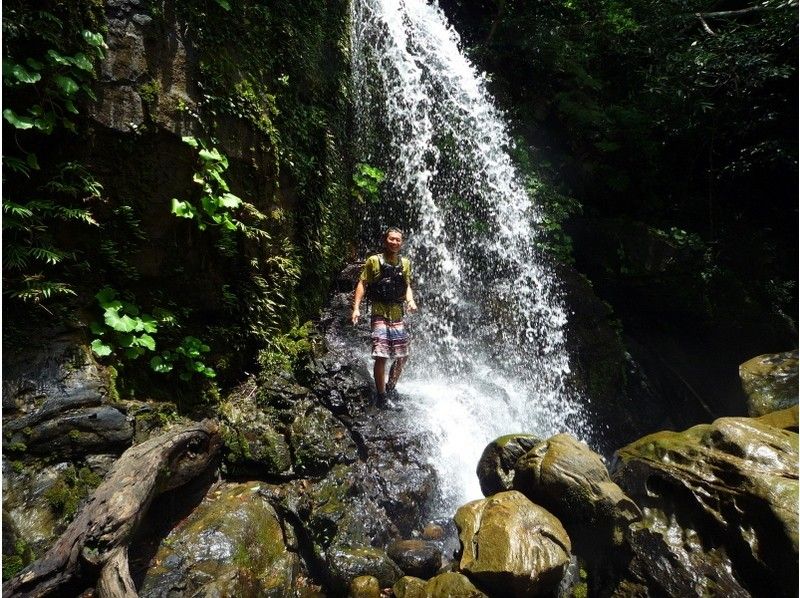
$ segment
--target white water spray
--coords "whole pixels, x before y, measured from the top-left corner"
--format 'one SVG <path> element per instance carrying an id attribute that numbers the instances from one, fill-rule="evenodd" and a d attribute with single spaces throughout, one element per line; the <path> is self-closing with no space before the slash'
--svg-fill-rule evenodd
<path id="1" fill-rule="evenodd" d="M 363 160 L 387 171 L 381 205 L 368 217 L 367 229 L 375 237 L 385 225 L 399 225 L 407 231 L 404 253 L 411 258 L 421 313 L 411 319 L 414 353 L 398 389 L 405 398 L 402 415 L 429 440 L 430 458 L 442 482 L 440 514 L 449 516 L 458 504 L 481 496 L 474 470 L 484 445 L 503 433 L 526 432 L 546 437 L 565 430 L 583 438 L 587 431 L 578 399 L 568 386 L 569 358 L 564 345 L 565 310 L 557 292 L 554 277 L 537 250 L 537 225 L 542 219 L 509 155 L 512 145 L 501 113 L 494 107 L 484 81 L 459 49 L 459 39 L 436 3 L 419 0 L 353 0 L 352 64 L 357 136 Z"/>

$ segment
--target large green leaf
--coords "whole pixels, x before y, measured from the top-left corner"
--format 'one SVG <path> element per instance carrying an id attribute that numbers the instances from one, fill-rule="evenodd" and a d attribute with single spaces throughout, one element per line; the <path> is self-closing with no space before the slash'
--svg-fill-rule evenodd
<path id="1" fill-rule="evenodd" d="M 11 64 L 9 71 L 18 82 L 29 84 L 35 83 L 41 80 L 41 75 L 37 72 L 30 72 L 22 64 Z"/>
<path id="2" fill-rule="evenodd" d="M 151 336 L 147 334 L 143 334 L 136 339 L 136 344 L 149 350 L 153 352 L 156 348 L 156 344 L 155 339 Z"/>
<path id="3" fill-rule="evenodd" d="M 77 92 L 80 86 L 70 77 L 63 75 L 55 75 L 54 80 L 61 90 L 66 94 L 71 96 Z"/>
<path id="4" fill-rule="evenodd" d="M 99 303 L 104 309 L 109 307 L 109 304 L 116 299 L 117 295 L 117 291 L 110 287 L 103 287 L 95 296 Z"/>
<path id="5" fill-rule="evenodd" d="M 242 200 L 237 196 L 230 193 L 225 193 L 219 198 L 221 205 L 227 208 L 238 208 L 242 204 Z"/>
<path id="6" fill-rule="evenodd" d="M 127 333 L 135 331 L 137 327 L 137 320 L 135 320 L 126 315 L 120 315 L 117 309 L 107 309 L 104 314 L 104 320 L 109 327 L 119 332 Z"/>
<path id="7" fill-rule="evenodd" d="M 196 210 L 192 205 L 187 202 L 181 201 L 173 197 L 171 212 L 177 216 L 190 219 L 195 218 L 196 214 Z"/>
<path id="8" fill-rule="evenodd" d="M 3 117 L 13 126 L 18 129 L 32 129 L 35 125 L 35 119 L 25 116 L 21 116 L 17 114 L 10 108 L 3 109 Z"/>
<path id="9" fill-rule="evenodd" d="M 103 357 L 111 354 L 112 350 L 110 346 L 104 343 L 100 339 L 96 339 L 92 341 L 91 346 L 92 351 L 99 357 Z"/>

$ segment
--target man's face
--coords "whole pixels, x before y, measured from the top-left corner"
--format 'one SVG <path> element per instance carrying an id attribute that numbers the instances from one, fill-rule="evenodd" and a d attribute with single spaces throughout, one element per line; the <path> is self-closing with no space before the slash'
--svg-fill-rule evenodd
<path id="1" fill-rule="evenodd" d="M 401 233 L 395 232 L 390 232 L 387 236 L 385 240 L 385 247 L 388 252 L 394 254 L 399 252 L 402 245 L 403 239 Z"/>

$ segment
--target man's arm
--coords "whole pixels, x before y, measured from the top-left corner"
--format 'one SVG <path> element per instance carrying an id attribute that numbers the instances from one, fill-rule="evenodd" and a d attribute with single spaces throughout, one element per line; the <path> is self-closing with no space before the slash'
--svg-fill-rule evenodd
<path id="1" fill-rule="evenodd" d="M 414 312 L 418 309 L 416 304 L 414 300 L 412 288 L 409 283 L 406 291 L 405 300 L 407 304 L 407 308 L 409 312 Z"/>
<path id="2" fill-rule="evenodd" d="M 351 316 L 351 320 L 354 325 L 357 324 L 358 320 L 360 316 L 360 311 L 359 307 L 365 293 L 365 285 L 363 280 L 359 280 L 355 290 L 353 308 Z"/>

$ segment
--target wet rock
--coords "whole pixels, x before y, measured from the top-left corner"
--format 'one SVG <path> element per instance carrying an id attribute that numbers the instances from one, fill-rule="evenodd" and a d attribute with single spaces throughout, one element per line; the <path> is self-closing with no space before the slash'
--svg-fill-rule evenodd
<path id="1" fill-rule="evenodd" d="M 739 373 L 743 388 L 748 398 L 748 414 L 754 417 L 764 415 L 771 412 L 788 408 L 798 403 L 798 350 L 790 352 L 760 355 L 749 360 L 739 366 Z"/>
<path id="2" fill-rule="evenodd" d="M 332 591 L 341 593 L 346 591 L 353 579 L 362 576 L 372 576 L 376 578 L 381 587 L 390 587 L 402 576 L 402 572 L 392 560 L 380 549 L 368 546 L 335 546 L 328 549 L 326 556 Z"/>
<path id="3" fill-rule="evenodd" d="M 7 350 L 3 352 L 3 406 L 4 425 L 12 417 L 38 412 L 40 419 L 31 418 L 26 425 L 30 425 L 69 409 L 100 405 L 107 397 L 110 384 L 107 370 L 98 366 L 80 330 L 61 329 L 31 330 L 31 337 L 41 341 L 39 345 L 26 344 L 24 348 L 13 351 Z"/>
<path id="4" fill-rule="evenodd" d="M 421 438 L 415 435 L 408 425 L 398 418 L 396 413 L 379 410 L 375 410 L 367 416 L 351 422 L 353 436 L 359 439 L 362 457 L 369 467 L 375 492 L 372 496 L 387 512 L 402 534 L 408 535 L 417 527 L 427 514 L 428 500 L 433 495 L 437 481 L 432 466 L 427 462 Z"/>
<path id="5" fill-rule="evenodd" d="M 426 598 L 425 587 L 426 583 L 424 580 L 414 577 L 405 575 L 401 578 L 393 585 L 392 590 L 396 598 Z"/>
<path id="6" fill-rule="evenodd" d="M 756 419 L 766 425 L 790 431 L 797 433 L 800 420 L 798 412 L 798 405 L 779 411 L 773 411 Z"/>
<path id="7" fill-rule="evenodd" d="M 538 443 L 517 461 L 514 487 L 534 502 L 543 506 L 557 516 L 574 537 L 574 531 L 587 526 L 595 529 L 590 542 L 597 543 L 600 529 L 618 526 L 624 527 L 641 517 L 641 512 L 634 502 L 612 481 L 602 459 L 587 446 L 568 434 L 558 434 L 545 441 Z M 618 527 L 618 540 L 621 540 L 621 532 Z"/>
<path id="8" fill-rule="evenodd" d="M 432 577 L 442 566 L 442 551 L 436 544 L 422 540 L 400 540 L 392 543 L 387 547 L 387 554 L 400 568 L 407 575 L 424 579 Z"/>
<path id="9" fill-rule="evenodd" d="M 512 434 L 497 438 L 486 446 L 477 465 L 477 474 L 480 484 L 482 493 L 486 496 L 490 496 L 495 493 L 512 489 L 515 471 L 514 466 L 517 460 L 542 440 L 529 434 Z"/>
<path id="10" fill-rule="evenodd" d="M 455 521 L 459 529 L 463 551 L 458 568 L 468 575 L 480 587 L 503 596 L 525 596 L 547 594 L 558 585 L 570 560 L 571 542 L 561 523 L 549 512 L 532 502 L 519 492 L 513 490 L 496 494 L 489 498 L 470 502 L 459 508 L 455 516 Z"/>
<path id="11" fill-rule="evenodd" d="M 25 452 L 36 455 L 57 455 L 63 458 L 68 458 L 93 453 L 116 452 L 120 453 L 131 444 L 133 437 L 133 429 L 126 415 L 114 407 L 104 406 L 75 409 L 55 414 L 47 419 L 41 419 L 41 411 L 5 424 L 3 449 L 15 452 Z"/>
<path id="12" fill-rule="evenodd" d="M 291 425 L 290 443 L 292 448 L 295 469 L 301 474 L 319 474 L 329 469 L 336 463 L 352 463 L 358 459 L 357 448 L 347 428 L 326 409 L 315 402 L 309 400 L 299 402 L 294 409 L 295 418 Z"/>
<path id="13" fill-rule="evenodd" d="M 146 572 L 138 594 L 143 597 L 194 595 L 213 596 L 237 596 L 264 595 L 286 597 L 294 596 L 294 585 L 300 569 L 300 558 L 287 545 L 285 538 L 292 537 L 273 508 L 259 495 L 259 483 L 250 482 L 242 484 L 223 484 L 212 489 L 200 505 L 185 519 L 178 524 L 161 543 L 153 561 L 155 565 Z"/>
<path id="14" fill-rule="evenodd" d="M 447 572 L 436 576 L 428 581 L 425 585 L 425 592 L 424 596 L 434 598 L 444 597 L 451 598 L 488 598 L 487 595 L 474 586 L 471 581 L 461 573 L 453 572 Z M 406 596 L 414 596 L 415 594 L 407 592 Z"/>
<path id="15" fill-rule="evenodd" d="M 381 590 L 378 579 L 373 576 L 358 576 L 351 582 L 348 596 L 351 598 L 380 598 Z"/>
<path id="16" fill-rule="evenodd" d="M 290 448 L 283 433 L 279 431 L 280 424 L 274 413 L 268 409 L 262 409 L 257 402 L 255 381 L 250 381 L 232 393 L 219 409 L 224 416 L 222 432 L 225 449 L 224 453 L 229 471 L 239 474 L 282 476 L 291 475 L 293 471 Z"/>
<path id="17" fill-rule="evenodd" d="M 297 480 L 281 485 L 265 485 L 262 491 L 271 502 L 301 522 L 306 530 L 317 554 L 322 558 L 325 550 L 332 545 L 383 545 L 398 535 L 398 530 L 384 511 L 370 496 L 377 492 L 376 488 L 370 485 L 374 477 L 363 463 L 349 465 L 337 465 L 322 479 L 317 481 Z"/>
<path id="18" fill-rule="evenodd" d="M 3 510 L 16 529 L 21 540 L 29 547 L 36 558 L 40 557 L 63 531 L 90 494 L 103 479 L 83 462 L 64 462 L 48 465 L 36 462 L 9 461 L 3 458 Z"/>
<path id="19" fill-rule="evenodd" d="M 632 525 L 627 537 L 634 555 L 629 568 L 633 582 L 670 595 L 702 593 L 737 596 L 753 594 L 780 596 L 793 595 L 798 582 L 798 435 L 751 418 L 721 418 L 708 425 L 699 425 L 682 432 L 662 432 L 647 436 L 617 451 L 621 462 L 613 478 L 642 508 L 645 515 L 642 521 Z"/>

